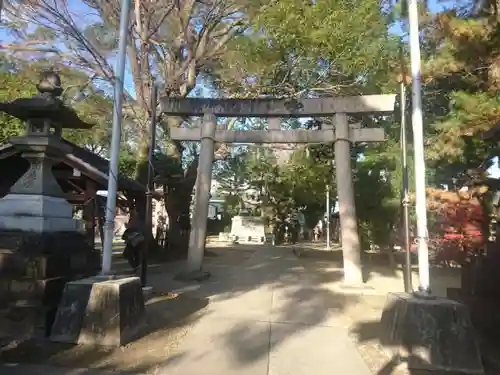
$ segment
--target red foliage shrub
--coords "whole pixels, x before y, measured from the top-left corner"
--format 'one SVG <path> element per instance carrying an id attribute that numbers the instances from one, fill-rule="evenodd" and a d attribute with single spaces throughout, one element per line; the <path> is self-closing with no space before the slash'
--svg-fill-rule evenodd
<path id="1" fill-rule="evenodd" d="M 431 248 L 434 254 L 435 260 L 439 262 L 448 262 L 450 261 L 463 262 L 467 256 L 473 252 L 483 248 L 485 244 L 485 239 L 483 234 L 483 230 L 487 219 L 479 202 L 476 198 L 472 198 L 466 194 L 434 190 L 429 193 L 429 208 L 430 218 L 429 233 Z"/>

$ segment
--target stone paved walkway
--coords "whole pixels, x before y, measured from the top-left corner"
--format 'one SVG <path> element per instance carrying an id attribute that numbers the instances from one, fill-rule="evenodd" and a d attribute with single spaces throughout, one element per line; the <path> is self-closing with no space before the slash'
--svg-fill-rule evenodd
<path id="1" fill-rule="evenodd" d="M 307 269 L 289 250 L 268 248 L 259 250 L 242 266 L 233 268 L 230 273 L 206 284 L 193 292 L 201 297 L 210 296 L 211 302 L 206 313 L 173 355 L 157 373 L 163 375 L 196 375 L 201 374 L 234 375 L 271 375 L 334 374 L 367 375 L 371 374 L 352 343 L 348 338 L 347 323 L 339 318 L 339 314 L 352 297 L 336 294 L 320 286 L 320 279 L 342 277 L 338 272 L 334 275 L 319 274 Z"/>
<path id="2" fill-rule="evenodd" d="M 151 275 L 150 281 L 167 290 L 182 293 L 201 300 L 207 299 L 211 302 L 202 312 L 199 320 L 177 348 L 153 371 L 154 375 L 276 375 L 329 374 L 370 375 L 371 373 L 348 336 L 349 322 L 343 310 L 353 306 L 360 300 L 358 295 L 341 293 L 327 286 L 339 282 L 342 278 L 342 271 L 337 267 L 329 267 L 327 262 L 311 259 L 297 258 L 290 249 L 259 246 L 245 249 L 245 256 L 225 256 L 219 262 L 217 257 L 207 258 L 207 266 L 213 275 L 208 282 L 188 284 L 178 282 L 167 276 L 178 272 L 178 265 L 173 264 L 170 272 Z M 49 375 L 103 375 L 104 373 L 89 369 L 68 369 L 22 365 L 8 366 L 0 365 L 0 374 L 5 375 L 33 375 L 43 373 Z M 115 375 L 127 375 L 116 370 Z M 236 258 L 245 259 L 241 263 Z"/>

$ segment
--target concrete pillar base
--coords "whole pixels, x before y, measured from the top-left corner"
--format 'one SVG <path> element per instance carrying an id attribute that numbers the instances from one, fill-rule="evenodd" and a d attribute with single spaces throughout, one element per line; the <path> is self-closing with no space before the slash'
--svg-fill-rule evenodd
<path id="1" fill-rule="evenodd" d="M 143 296 L 146 298 L 151 296 L 153 294 L 153 290 L 152 286 L 146 286 L 142 287 Z"/>
<path id="2" fill-rule="evenodd" d="M 193 282 L 191 281 L 201 282 L 205 281 L 209 279 L 211 275 L 210 272 L 202 270 L 198 270 L 200 271 L 184 271 L 179 274 L 175 277 L 175 280 L 187 282 Z"/>
<path id="3" fill-rule="evenodd" d="M 145 323 L 145 305 L 140 280 L 136 277 L 121 278 L 104 280 L 100 277 L 89 278 L 67 283 L 60 302 L 50 337 L 52 341 L 68 343 L 117 347 L 124 345 L 136 339 Z"/>
<path id="4" fill-rule="evenodd" d="M 444 298 L 434 297 L 425 297 L 402 293 L 390 293 L 381 317 L 381 344 L 392 352 L 395 356 L 399 356 L 407 364 L 409 371 L 418 370 L 452 372 L 467 374 L 484 374 L 481 358 L 474 330 L 471 323 L 468 308 L 464 305 Z"/>

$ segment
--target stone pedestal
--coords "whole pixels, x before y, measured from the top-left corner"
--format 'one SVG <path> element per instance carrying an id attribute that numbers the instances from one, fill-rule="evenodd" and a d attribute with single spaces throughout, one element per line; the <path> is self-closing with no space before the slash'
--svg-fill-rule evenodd
<path id="1" fill-rule="evenodd" d="M 59 342 L 117 347 L 124 345 L 137 338 L 145 321 L 145 310 L 143 294 L 139 277 L 133 277 L 102 281 L 98 276 L 71 282 L 66 284 L 57 312 L 51 334 L 51 340 Z"/>
<path id="2" fill-rule="evenodd" d="M 41 233 L 33 232 L 0 230 L 0 336 L 29 338 L 34 336 L 41 337 L 49 335 L 55 314 L 65 283 L 76 278 L 86 277 L 98 272 L 100 261 L 100 253 L 87 244 L 83 233 L 75 232 L 57 232 Z"/>
<path id="3" fill-rule="evenodd" d="M 0 229 L 16 230 L 40 232 L 47 232 L 78 231 L 83 227 L 80 221 L 72 218 L 72 207 L 64 198 L 40 195 L 28 194 L 14 194 L 10 193 L 0 200 Z"/>
<path id="4" fill-rule="evenodd" d="M 58 162 L 63 154 L 71 150 L 58 139 L 52 136 L 26 136 L 12 138 L 11 141 L 26 160 L 30 162 L 30 167 L 19 180 L 15 182 L 7 195 L 0 200 L 0 230 L 17 230 L 29 232 L 54 232 L 77 231 L 81 228 L 80 222 L 72 218 L 72 206 L 65 199 L 61 188 L 52 173 L 52 166 Z"/>
<path id="5" fill-rule="evenodd" d="M 239 243 L 265 243 L 265 222 L 263 217 L 253 216 L 235 216 L 232 220 L 231 232 L 231 236 L 233 240 Z"/>
<path id="6" fill-rule="evenodd" d="M 409 371 L 418 370 L 452 372 L 467 374 L 484 374 L 481 358 L 476 339 L 467 308 L 462 304 L 443 298 L 427 298 L 401 293 L 391 293 L 388 297 L 381 319 L 382 345 L 390 349 L 394 355 L 400 356 L 407 364 Z"/>

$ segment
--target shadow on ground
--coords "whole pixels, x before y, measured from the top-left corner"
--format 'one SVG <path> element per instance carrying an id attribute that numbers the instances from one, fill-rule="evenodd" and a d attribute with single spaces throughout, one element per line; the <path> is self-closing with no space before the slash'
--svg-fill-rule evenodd
<path id="1" fill-rule="evenodd" d="M 128 345 L 121 348 L 109 348 L 67 344 L 51 342 L 47 340 L 34 340 L 22 342 L 10 341 L 4 344 L 0 350 L 0 362 L 7 363 L 18 363 L 41 364 L 73 368 L 85 368 L 109 371 L 125 370 L 136 372 L 147 372 L 174 349 L 176 345 L 188 332 L 187 328 L 196 322 L 199 317 L 198 313 L 208 305 L 208 299 L 191 298 L 187 295 L 180 295 L 169 293 L 158 293 L 147 301 L 147 324 L 139 339 Z"/>
<path id="2" fill-rule="evenodd" d="M 23 363 L 44 364 L 72 368 L 89 368 L 88 372 L 77 372 L 83 375 L 91 375 L 93 370 L 136 373 L 155 373 L 165 366 L 171 366 L 182 360 L 200 361 L 207 352 L 189 353 L 176 350 L 198 319 L 239 319 L 230 329 L 219 333 L 210 346 L 224 345 L 230 348 L 232 355 L 241 366 L 250 366 L 266 359 L 270 347 L 279 347 L 314 326 L 343 327 L 347 333 L 348 327 L 368 317 L 378 319 L 387 292 L 403 290 L 402 279 L 398 274 L 399 270 L 378 264 L 368 264 L 366 268 L 370 274 L 369 283 L 375 284 L 372 296 L 362 296 L 358 293 L 346 293 L 339 289 L 343 277 L 341 250 L 328 252 L 306 245 L 298 258 L 289 247 L 267 247 L 255 245 L 237 245 L 208 248 L 205 260 L 205 268 L 211 272 L 211 278 L 203 283 L 183 283 L 173 279 L 183 266 L 179 262 L 158 266 L 148 279 L 155 291 L 147 306 L 148 328 L 143 337 L 127 346 L 116 349 L 93 348 L 50 343 L 46 341 L 22 343 L 8 342 L 0 350 L 0 361 L 4 363 Z M 271 323 L 280 325 L 271 338 Z M 293 323 L 294 329 L 288 327 Z"/>

